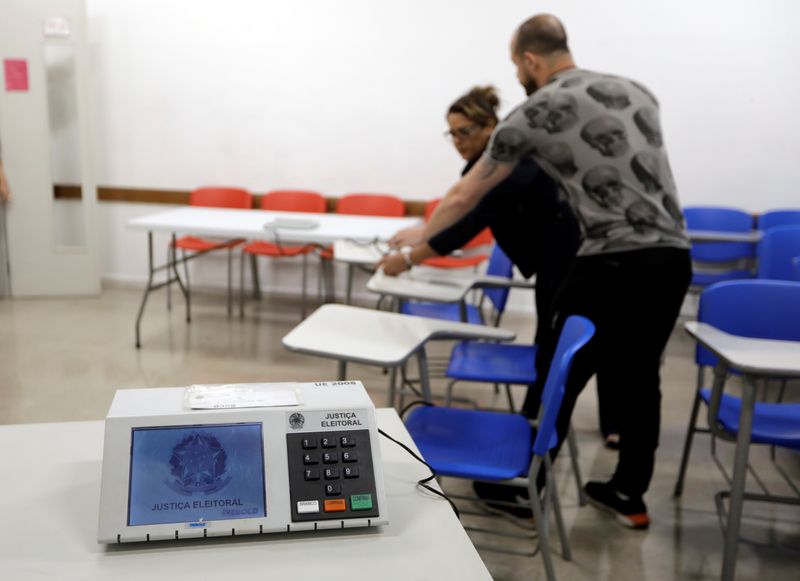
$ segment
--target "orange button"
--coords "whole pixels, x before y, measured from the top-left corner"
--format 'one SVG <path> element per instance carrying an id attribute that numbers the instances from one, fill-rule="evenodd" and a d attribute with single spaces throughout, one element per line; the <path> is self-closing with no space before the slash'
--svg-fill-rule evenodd
<path id="1" fill-rule="evenodd" d="M 346 499 L 331 499 L 324 501 L 324 512 L 337 512 L 346 511 Z"/>

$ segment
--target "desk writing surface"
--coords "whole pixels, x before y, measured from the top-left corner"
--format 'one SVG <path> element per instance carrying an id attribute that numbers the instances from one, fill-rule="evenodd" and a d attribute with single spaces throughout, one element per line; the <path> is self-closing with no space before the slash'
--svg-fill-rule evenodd
<path id="1" fill-rule="evenodd" d="M 320 307 L 285 336 L 282 341 L 288 349 L 308 354 L 373 365 L 395 366 L 400 364 L 417 351 L 418 347 L 432 339 L 490 339 L 511 342 L 516 334 L 506 329 L 457 322 L 453 322 L 343 305 L 328 304 Z"/>
<path id="2" fill-rule="evenodd" d="M 698 230 L 688 229 L 687 234 L 691 242 L 747 242 L 754 243 L 759 241 L 763 236 L 763 232 L 756 230 L 745 232 L 735 232 L 708 230 Z"/>
<path id="3" fill-rule="evenodd" d="M 800 342 L 748 338 L 727 333 L 709 324 L 694 321 L 685 323 L 685 328 L 690 335 L 707 348 L 739 370 L 753 375 L 787 377 L 800 376 Z"/>
<path id="4" fill-rule="evenodd" d="M 271 230 L 264 229 L 264 225 L 280 217 L 303 220 L 316 220 L 320 223 L 312 229 L 278 228 L 278 236 L 282 242 L 315 242 L 328 245 L 338 239 L 347 238 L 365 241 L 376 239 L 387 240 L 398 230 L 416 225 L 420 222 L 420 218 L 398 218 L 321 213 L 281 212 L 257 210 L 193 207 L 183 207 L 133 219 L 128 222 L 128 228 L 145 231 L 270 240 L 276 239 Z"/>
<path id="5" fill-rule="evenodd" d="M 107 546 L 96 544 L 104 422 L 83 422 L 0 426 L 0 448 L 3 452 L 3 477 L 0 481 L 0 511 L 5 521 L 0 531 L 0 573 L 7 580 L 166 580 L 297 579 L 349 580 L 370 579 L 412 580 L 417 579 L 492 579 L 446 501 L 417 490 L 414 483 L 427 474 L 427 470 L 393 442 L 380 438 L 391 524 L 379 529 L 351 529 L 345 532 L 296 533 L 189 541 L 167 541 Z M 394 437 L 415 448 L 394 409 L 379 409 L 376 414 L 379 426 Z"/>

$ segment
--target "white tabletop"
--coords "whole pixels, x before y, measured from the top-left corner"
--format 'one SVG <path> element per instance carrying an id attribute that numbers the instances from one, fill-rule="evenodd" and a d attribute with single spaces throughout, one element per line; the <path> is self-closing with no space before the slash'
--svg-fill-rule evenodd
<path id="1" fill-rule="evenodd" d="M 131 580 L 262 579 L 389 580 L 446 579 L 487 580 L 492 578 L 446 501 L 418 491 L 414 483 L 429 472 L 394 443 L 380 438 L 391 523 L 383 528 L 267 535 L 191 541 L 167 541 L 109 546 L 96 544 L 104 422 L 85 422 L 0 426 L 0 447 L 3 451 L 3 477 L 0 481 L 0 513 L 5 521 L 0 529 L 0 575 L 9 581 L 46 580 Z M 378 425 L 390 435 L 417 450 L 393 409 L 378 409 Z"/>
<path id="2" fill-rule="evenodd" d="M 333 254 L 335 260 L 346 263 L 368 266 L 374 265 L 388 250 L 388 244 L 384 242 L 378 241 L 370 243 L 360 242 L 350 239 L 342 239 L 334 242 L 333 247 Z"/>
<path id="3" fill-rule="evenodd" d="M 689 334 L 705 347 L 730 364 L 730 366 L 745 373 L 761 376 L 800 377 L 800 342 L 749 338 L 730 334 L 708 324 L 693 321 L 685 323 L 685 328 Z"/>
<path id="4" fill-rule="evenodd" d="M 510 341 L 516 337 L 510 330 L 480 325 L 446 321 L 336 304 L 328 304 L 320 307 L 283 338 L 283 345 L 289 350 L 346 361 L 351 361 L 370 365 L 397 366 L 414 354 L 421 345 L 432 339 L 484 339 Z"/>
<path id="5" fill-rule="evenodd" d="M 754 243 L 759 241 L 763 235 L 762 231 L 755 230 L 747 232 L 735 232 L 704 230 L 690 230 L 686 230 L 689 239 L 694 242 L 750 242 Z"/>
<path id="6" fill-rule="evenodd" d="M 382 270 L 377 271 L 367 282 L 367 289 L 374 293 L 408 299 L 448 303 L 461 302 L 472 288 L 498 287 L 525 288 L 530 289 L 534 288 L 534 282 L 471 272 L 456 271 L 427 267 L 417 267 L 396 277 L 386 276 Z"/>
<path id="7" fill-rule="evenodd" d="M 277 218 L 289 218 L 318 221 L 318 226 L 309 229 L 277 228 L 279 240 L 287 242 L 315 242 L 328 245 L 339 239 L 350 239 L 364 241 L 377 240 L 387 240 L 398 230 L 417 225 L 421 219 L 414 217 L 396 218 L 373 216 L 362 216 L 326 213 L 312 214 L 308 213 L 197 207 L 188 206 L 133 219 L 128 222 L 128 228 L 139 230 L 236 238 L 275 240 L 272 224 Z"/>

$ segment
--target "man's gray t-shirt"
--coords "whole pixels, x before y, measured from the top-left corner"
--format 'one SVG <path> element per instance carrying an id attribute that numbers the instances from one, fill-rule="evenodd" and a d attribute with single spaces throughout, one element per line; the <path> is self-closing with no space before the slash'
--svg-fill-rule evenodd
<path id="1" fill-rule="evenodd" d="M 689 244 L 672 174 L 660 130 L 658 102 L 646 88 L 629 79 L 578 69 L 571 69 L 558 75 L 512 112 L 496 129 L 487 151 L 490 158 L 501 163 L 515 162 L 529 154 L 558 183 L 568 199 L 581 225 L 582 239 L 578 256 L 656 247 L 688 248 Z"/>

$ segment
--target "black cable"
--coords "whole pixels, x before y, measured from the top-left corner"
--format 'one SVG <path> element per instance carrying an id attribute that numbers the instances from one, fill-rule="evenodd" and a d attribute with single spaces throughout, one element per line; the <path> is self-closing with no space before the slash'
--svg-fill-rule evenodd
<path id="1" fill-rule="evenodd" d="M 379 427 L 378 432 L 382 435 L 402 448 L 418 461 L 427 467 L 430 471 L 431 475 L 418 481 L 417 486 L 425 489 L 432 493 L 445 499 L 450 505 L 459 521 L 460 519 L 460 514 L 455 504 L 445 493 L 441 492 L 430 486 L 427 483 L 435 479 L 437 475 L 435 471 L 429 464 L 406 445 L 390 436 Z M 420 404 L 431 405 L 426 402 L 414 402 L 414 404 L 422 403 Z"/>

